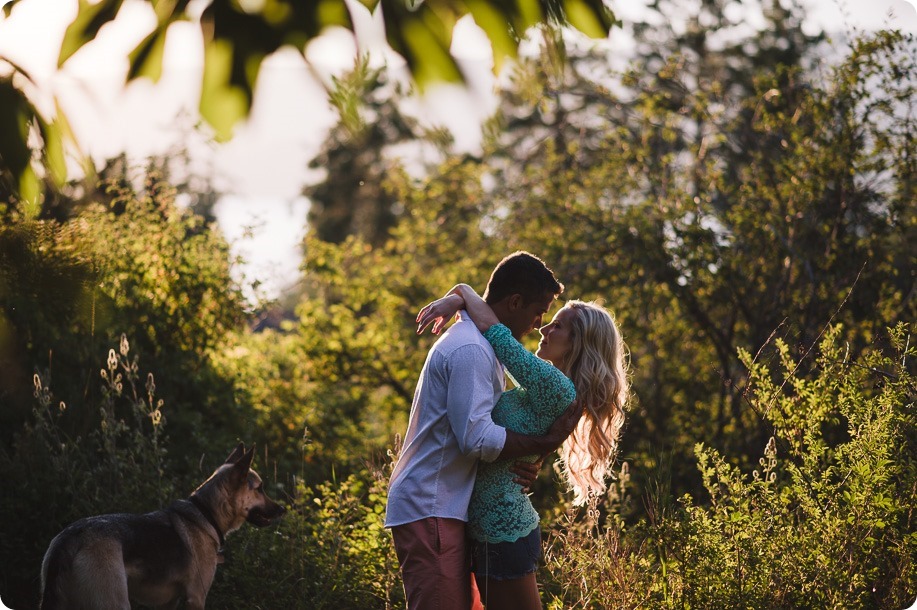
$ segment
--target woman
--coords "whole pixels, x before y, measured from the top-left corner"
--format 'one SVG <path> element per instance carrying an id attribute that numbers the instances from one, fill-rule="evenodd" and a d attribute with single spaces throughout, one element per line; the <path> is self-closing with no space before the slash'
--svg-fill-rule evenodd
<path id="1" fill-rule="evenodd" d="M 471 287 L 461 283 L 440 299 L 424 307 L 417 316 L 418 333 L 432 323 L 434 335 L 461 309 L 466 310 L 518 387 L 504 393 L 492 412 L 494 422 L 514 431 L 532 435 L 544 434 L 554 420 L 575 400 L 584 412 L 576 429 L 560 449 L 564 475 L 578 505 L 604 491 L 623 423 L 628 387 L 625 365 L 625 348 L 613 317 L 603 308 L 593 303 L 569 301 L 555 316 L 551 323 L 541 328 L 542 339 L 535 355 L 525 350 Z M 539 519 L 529 499 L 515 482 L 511 468 L 515 460 L 500 460 L 490 463 L 481 462 L 469 506 L 467 531 L 475 543 L 473 570 L 485 605 L 492 610 L 513 608 L 538 610 L 542 607 L 534 574 L 541 555 Z M 530 456 L 530 461 L 537 461 L 540 456 Z"/>

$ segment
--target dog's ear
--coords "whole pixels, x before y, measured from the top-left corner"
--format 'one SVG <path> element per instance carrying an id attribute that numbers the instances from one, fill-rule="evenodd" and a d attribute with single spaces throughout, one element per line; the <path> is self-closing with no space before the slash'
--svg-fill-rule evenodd
<path id="1" fill-rule="evenodd" d="M 231 477 L 233 481 L 238 485 L 240 485 L 247 480 L 249 471 L 254 457 L 255 448 L 253 445 L 249 450 L 245 451 L 241 457 L 233 464 Z"/>
<path id="2" fill-rule="evenodd" d="M 244 456 L 245 450 L 244 443 L 240 442 L 237 446 L 227 458 L 224 462 L 228 464 L 233 464 L 239 461 L 240 458 Z"/>

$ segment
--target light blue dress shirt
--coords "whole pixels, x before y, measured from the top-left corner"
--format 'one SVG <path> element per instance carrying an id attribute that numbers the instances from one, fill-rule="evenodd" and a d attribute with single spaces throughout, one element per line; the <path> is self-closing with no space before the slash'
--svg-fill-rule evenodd
<path id="1" fill-rule="evenodd" d="M 390 479 L 385 524 L 388 528 L 430 517 L 450 518 L 467 521 L 469 500 L 473 489 L 479 460 L 490 462 L 498 457 L 505 443 L 506 430 L 493 422 L 491 413 L 505 386 L 504 372 L 491 346 L 463 310 L 460 320 L 451 326 L 431 348 L 420 375 L 400 456 Z"/>

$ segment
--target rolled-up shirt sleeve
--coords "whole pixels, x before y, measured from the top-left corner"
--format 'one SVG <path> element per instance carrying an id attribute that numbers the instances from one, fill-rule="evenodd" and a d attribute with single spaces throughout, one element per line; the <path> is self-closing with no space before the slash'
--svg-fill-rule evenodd
<path id="1" fill-rule="evenodd" d="M 506 430 L 492 421 L 495 396 L 494 390 L 493 371 L 482 365 L 492 359 L 485 351 L 484 346 L 471 344 L 460 347 L 451 353 L 448 359 L 448 372 L 449 378 L 446 401 L 447 415 L 461 452 L 466 455 L 474 456 L 486 462 L 493 462 L 502 451 L 506 438 Z"/>

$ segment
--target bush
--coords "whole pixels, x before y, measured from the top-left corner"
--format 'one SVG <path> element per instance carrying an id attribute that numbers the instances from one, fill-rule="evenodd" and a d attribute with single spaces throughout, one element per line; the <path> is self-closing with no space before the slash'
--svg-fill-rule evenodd
<path id="1" fill-rule="evenodd" d="M 349 608 L 371 610 L 403 607 L 404 601 L 397 560 L 390 535 L 383 525 L 386 500 L 387 472 L 369 466 L 341 481 L 334 479 L 312 487 L 306 486 L 301 478 L 294 478 L 290 510 L 283 518 L 274 535 L 246 527 L 234 534 L 228 546 L 229 561 L 219 570 L 208 600 L 208 606 L 227 609 L 276 608 L 299 608 L 313 610 Z"/>
<path id="2" fill-rule="evenodd" d="M 584 519 L 567 512 L 548 526 L 547 565 L 541 574 L 550 608 L 599 608 L 676 607 L 777 609 L 784 608 L 908 608 L 917 589 L 917 536 L 912 525 L 917 507 L 917 421 L 914 409 L 917 387 L 912 370 L 915 350 L 908 338 L 914 327 L 901 324 L 889 332 L 894 356 L 869 351 L 858 361 L 851 360 L 838 339 L 842 330 L 837 326 L 825 334 L 811 374 L 799 373 L 807 354 L 795 361 L 785 343 L 776 341 L 777 371 L 741 353 L 749 371 L 748 404 L 773 432 L 754 471 L 744 472 L 730 459 L 700 442 L 695 449 L 708 500 L 685 495 L 676 503 L 664 494 L 647 498 L 648 518 L 628 527 L 613 513 L 604 527 L 599 527 L 597 506 Z"/>
<path id="3" fill-rule="evenodd" d="M 698 445 L 697 454 L 706 489 L 712 497 L 709 506 L 695 506 L 690 498 L 683 498 L 687 517 L 681 525 L 684 599 L 692 604 L 709 604 L 712 599 L 723 607 L 786 608 L 809 607 L 906 608 L 917 588 L 917 540 L 911 527 L 917 503 L 917 420 L 914 413 L 915 383 L 906 361 L 916 353 L 908 343 L 908 327 L 902 324 L 890 333 L 896 356 L 867 353 L 861 362 L 850 361 L 836 340 L 841 330 L 837 326 L 825 335 L 813 374 L 804 378 L 796 374 L 803 360 L 794 361 L 786 345 L 777 341 L 780 372 L 773 378 L 767 368 L 742 354 L 750 372 L 752 407 L 772 425 L 774 434 L 764 449 L 759 468 L 746 477 L 714 450 Z"/>
<path id="4" fill-rule="evenodd" d="M 7 491 L 0 506 L 0 523 L 4 524 L 2 555 L 3 570 L 0 585 L 4 602 L 15 608 L 36 607 L 39 590 L 39 568 L 48 543 L 67 524 L 89 515 L 120 512 L 147 512 L 163 505 L 174 496 L 176 482 L 165 476 L 166 443 L 163 433 L 164 422 L 162 401 L 156 398 L 153 373 L 142 376 L 137 356 L 131 358 L 128 340 L 123 336 L 118 349 L 112 349 L 98 379 L 102 398 L 95 412 L 75 413 L 66 403 L 55 398 L 48 381 L 39 374 L 34 375 L 35 405 L 31 421 L 18 434 L 10 451 L 0 450 L 0 477 Z M 95 421 L 90 432 L 84 436 L 72 436 L 64 431 L 73 427 L 64 423 L 69 417 Z"/>

